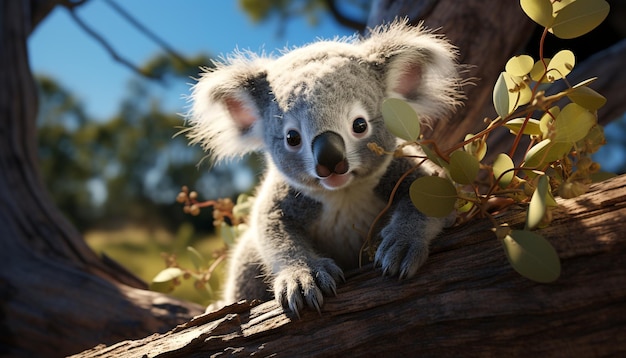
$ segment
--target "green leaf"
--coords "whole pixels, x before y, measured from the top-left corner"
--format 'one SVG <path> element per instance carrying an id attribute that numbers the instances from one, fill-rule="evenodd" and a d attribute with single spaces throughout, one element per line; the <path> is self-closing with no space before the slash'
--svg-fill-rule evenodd
<path id="1" fill-rule="evenodd" d="M 523 134 L 530 135 L 541 135 L 542 133 L 540 128 L 540 124 L 539 120 L 534 119 L 530 118 L 524 129 Z M 526 118 L 516 118 L 508 121 L 505 125 L 509 130 L 515 134 L 517 134 L 521 128 Z"/>
<path id="2" fill-rule="evenodd" d="M 480 161 L 484 158 L 487 152 L 487 144 L 484 138 L 476 139 L 468 143 L 464 146 L 464 150 L 473 156 Z M 466 141 L 475 136 L 475 134 L 467 134 L 463 140 Z"/>
<path id="3" fill-rule="evenodd" d="M 544 56 L 544 63 L 540 60 L 535 63 L 530 73 L 530 76 L 532 80 L 538 82 L 541 80 L 541 83 L 547 83 L 551 81 L 544 75 L 544 74 L 549 67 L 551 60 L 551 58 L 545 58 Z M 545 61 L 545 66 L 544 64 Z"/>
<path id="4" fill-rule="evenodd" d="M 504 75 L 509 94 L 509 113 L 513 112 L 517 108 L 522 105 L 529 103 L 532 96 L 532 92 L 530 88 L 524 81 L 521 77 L 517 76 L 513 76 L 508 73 Z"/>
<path id="5" fill-rule="evenodd" d="M 527 16 L 540 25 L 544 27 L 550 27 L 554 19 L 552 15 L 553 10 L 552 5 L 550 0 L 520 0 L 520 4 L 523 10 Z"/>
<path id="6" fill-rule="evenodd" d="M 447 179 L 435 176 L 427 176 L 416 179 L 411 185 L 409 191 L 410 197 L 412 202 L 416 208 L 425 214 L 432 217 L 445 217 L 451 213 L 454 209 L 457 198 L 457 193 L 453 184 Z"/>
<path id="7" fill-rule="evenodd" d="M 470 184 L 474 182 L 479 170 L 479 160 L 465 151 L 456 151 L 451 154 L 449 170 L 451 178 L 456 182 L 460 184 Z"/>
<path id="8" fill-rule="evenodd" d="M 526 55 L 513 56 L 506 64 L 505 67 L 505 71 L 511 75 L 521 77 L 526 75 L 532 70 L 534 63 L 533 57 Z"/>
<path id="9" fill-rule="evenodd" d="M 175 289 L 176 285 L 175 285 L 173 280 L 169 281 L 163 282 L 151 282 L 149 286 L 149 289 L 156 292 L 166 293 L 170 293 L 171 292 Z"/>
<path id="10" fill-rule="evenodd" d="M 571 149 L 574 143 L 556 142 L 549 139 L 545 139 L 531 148 L 526 155 L 523 167 L 526 168 L 540 168 L 547 164 L 563 158 Z"/>
<path id="11" fill-rule="evenodd" d="M 553 138 L 554 142 L 574 143 L 584 138 L 588 134 L 590 130 L 597 122 L 595 115 L 593 114 L 583 107 L 575 103 L 570 103 L 561 110 L 555 122 L 555 137 Z"/>
<path id="12" fill-rule="evenodd" d="M 563 39 L 572 39 L 584 35 L 592 30 L 602 23 L 609 13 L 610 7 L 606 1 L 602 0 L 577 0 L 562 8 L 556 15 L 553 23 L 550 27 L 550 31 L 556 36 Z"/>
<path id="13" fill-rule="evenodd" d="M 560 113 L 560 109 L 558 106 L 554 106 L 544 113 L 544 114 L 539 121 L 539 126 L 542 134 L 542 138 L 548 138 L 550 133 L 550 124 L 557 118 Z"/>
<path id="14" fill-rule="evenodd" d="M 493 168 L 494 178 L 497 179 L 502 176 L 499 182 L 499 186 L 503 188 L 507 187 L 513 179 L 514 175 L 514 171 L 512 169 L 514 168 L 514 164 L 511 158 L 506 154 L 500 153 L 496 158 L 493 164 Z"/>
<path id="15" fill-rule="evenodd" d="M 183 275 L 184 273 L 185 272 L 181 269 L 176 267 L 168 267 L 160 272 L 153 278 L 152 282 L 158 283 L 163 282 L 167 282 L 179 277 Z"/>
<path id="16" fill-rule="evenodd" d="M 594 111 L 602 107 L 606 103 L 607 99 L 592 89 L 588 87 L 581 87 L 575 88 L 566 96 L 573 102 L 589 110 Z"/>
<path id="17" fill-rule="evenodd" d="M 553 282 L 560 276 L 561 270 L 560 260 L 556 251 L 551 244 L 540 235 L 529 231 L 517 230 L 514 230 L 502 240 L 503 248 L 508 260 L 513 268 L 521 275 L 536 282 L 545 283 Z"/>
<path id="18" fill-rule="evenodd" d="M 420 144 L 421 149 L 428 158 L 430 160 L 434 163 L 442 167 L 443 168 L 448 168 L 449 164 L 442 158 L 437 155 L 436 152 L 427 145 L 423 144 Z"/>
<path id="19" fill-rule="evenodd" d="M 505 79 L 506 73 L 502 71 L 498 78 L 494 87 L 493 94 L 493 101 L 496 112 L 500 117 L 504 118 L 510 113 L 509 110 L 510 103 L 509 100 L 509 93 L 507 85 Z"/>
<path id="20" fill-rule="evenodd" d="M 187 247 L 188 254 L 196 270 L 200 270 L 205 264 L 207 262 L 201 253 L 199 252 L 194 248 L 190 246 Z"/>
<path id="21" fill-rule="evenodd" d="M 592 77 L 592 78 L 585 80 L 573 86 L 572 88 L 576 88 L 586 86 L 592 83 L 597 80 L 597 77 Z"/>
<path id="22" fill-rule="evenodd" d="M 539 177 L 538 184 L 532 196 L 527 212 L 526 229 L 531 230 L 535 228 L 540 224 L 544 217 L 546 213 L 547 207 L 547 199 L 549 188 L 549 184 L 547 176 L 543 175 Z"/>
<path id="23" fill-rule="evenodd" d="M 420 122 L 417 114 L 413 108 L 405 101 L 397 98 L 389 98 L 384 100 L 382 106 L 382 112 L 387 129 L 394 135 L 399 138 L 409 141 L 416 141 L 420 134 Z"/>
<path id="24" fill-rule="evenodd" d="M 222 222 L 219 228 L 219 235 L 222 239 L 229 247 L 233 245 L 238 235 L 236 229 L 229 225 L 223 222 Z"/>
<path id="25" fill-rule="evenodd" d="M 572 70 L 575 64 L 575 57 L 572 51 L 568 50 L 562 50 L 555 54 L 552 58 L 548 66 L 548 75 L 550 80 L 557 80 L 566 77 Z"/>

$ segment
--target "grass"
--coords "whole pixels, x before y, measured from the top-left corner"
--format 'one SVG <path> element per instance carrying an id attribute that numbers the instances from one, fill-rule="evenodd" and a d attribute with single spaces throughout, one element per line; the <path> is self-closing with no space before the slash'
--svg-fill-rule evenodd
<path id="1" fill-rule="evenodd" d="M 98 230 L 90 231 L 85 234 L 85 239 L 90 247 L 99 254 L 105 254 L 125 267 L 140 278 L 149 283 L 161 271 L 167 267 L 162 254 L 174 254 L 180 267 L 188 269 L 195 269 L 187 250 L 187 246 L 192 246 L 211 262 L 214 253 L 225 245 L 220 238 L 213 236 L 200 236 L 195 233 L 191 224 L 184 223 L 175 234 L 160 228 L 153 228 L 134 226 L 128 226 L 118 230 Z M 193 279 L 184 280 L 170 295 L 206 305 L 217 299 L 217 294 L 222 283 L 225 264 L 222 262 L 211 277 L 210 284 L 213 294 L 209 296 L 202 295 L 194 288 Z"/>

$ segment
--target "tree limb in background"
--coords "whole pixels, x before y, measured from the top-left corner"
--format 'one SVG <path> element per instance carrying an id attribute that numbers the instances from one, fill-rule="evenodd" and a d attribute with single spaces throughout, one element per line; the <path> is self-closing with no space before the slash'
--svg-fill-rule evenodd
<path id="1" fill-rule="evenodd" d="M 119 55 L 112 45 L 105 39 L 93 29 L 90 27 L 78 16 L 73 8 L 68 8 L 70 15 L 83 30 L 95 40 L 102 45 L 105 49 L 113 58 L 113 59 L 131 70 L 136 73 L 142 76 L 157 80 L 161 79 L 160 77 L 143 71 L 128 60 Z"/>
<path id="2" fill-rule="evenodd" d="M 340 11 L 337 5 L 337 1 L 333 0 L 324 0 L 325 4 L 333 17 L 338 23 L 349 28 L 356 30 L 359 32 L 363 32 L 366 27 L 365 23 L 361 21 L 355 20 L 347 16 Z"/>
<path id="3" fill-rule="evenodd" d="M 189 65 L 185 58 L 176 51 L 170 45 L 141 23 L 134 17 L 112 0 L 105 0 L 105 2 L 121 16 L 125 19 L 139 31 L 156 43 L 166 52 L 171 56 L 175 58 L 179 61 L 186 65 Z"/>
<path id="4" fill-rule="evenodd" d="M 161 81 L 163 80 L 163 74 L 140 68 L 127 59 L 121 56 L 106 39 L 97 32 L 79 17 L 75 11 L 76 6 L 73 4 L 65 7 L 69 10 L 71 16 L 82 29 L 89 35 L 104 47 L 107 52 L 111 55 L 113 59 L 143 77 Z M 160 46 L 169 56 L 179 62 L 185 67 L 190 67 L 192 66 L 187 59 L 186 59 L 176 51 L 168 43 L 146 27 L 125 10 L 112 0 L 104 0 L 108 5 L 140 32 Z"/>

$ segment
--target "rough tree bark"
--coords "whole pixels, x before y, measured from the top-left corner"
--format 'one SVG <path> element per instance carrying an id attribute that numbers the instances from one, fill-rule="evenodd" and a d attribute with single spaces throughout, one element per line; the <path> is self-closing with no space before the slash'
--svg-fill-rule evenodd
<path id="1" fill-rule="evenodd" d="M 348 276 L 346 283 L 339 285 L 336 297 L 327 298 L 320 314 L 311 310 L 305 311 L 301 319 L 286 313 L 272 301 L 255 306 L 242 302 L 196 318 L 163 335 L 155 335 L 142 340 L 121 342 L 111 347 L 100 347 L 78 354 L 74 358 L 117 357 L 203 357 L 220 355 L 290 357 L 418 356 L 422 357 L 463 356 L 531 356 L 582 357 L 623 356 L 626 352 L 626 269 L 623 259 L 626 249 L 626 221 L 626 175 L 593 186 L 591 192 L 576 199 L 560 200 L 551 226 L 538 231 L 555 246 L 562 263 L 562 276 L 552 284 L 535 283 L 520 276 L 509 265 L 500 244 L 490 229 L 490 222 L 486 220 L 447 231 L 432 244 L 431 256 L 416 278 L 404 281 L 382 277 L 381 270 L 367 267 Z M 497 218 L 517 228 L 523 226 L 526 214 L 521 210 L 513 210 Z"/>
<path id="2" fill-rule="evenodd" d="M 105 341 L 111 343 L 131 337 L 139 338 L 155 332 L 163 332 L 201 312 L 201 307 L 148 291 L 145 284 L 114 263 L 104 261 L 89 249 L 81 236 L 64 218 L 52 202 L 43 185 L 38 171 L 36 137 L 37 90 L 30 71 L 25 40 L 35 26 L 59 1 L 27 1 L 1 0 L 0 5 L 0 343 L 0 355 L 21 356 L 60 356 L 75 353 Z"/>
<path id="3" fill-rule="evenodd" d="M 424 355 L 453 354 L 473 355 L 533 352 L 537 353 L 603 355 L 624 353 L 625 294 L 623 257 L 626 250 L 624 239 L 624 176 L 595 187 L 595 192 L 565 203 L 552 226 L 543 230 L 563 259 L 563 278 L 551 285 L 537 285 L 514 274 L 483 221 L 447 233 L 445 238 L 434 244 L 432 257 L 418 278 L 404 282 L 380 278 L 380 272 L 368 268 L 354 274 L 326 304 L 321 317 L 309 311 L 297 322 L 269 302 L 254 307 L 242 303 L 196 319 L 166 334 L 86 352 L 82 356 L 111 356 L 116 352 L 168 356 L 204 356 L 209 352 L 279 352 L 285 355 L 320 354 L 379 354 L 419 347 Z M 37 171 L 35 136 L 36 93 L 26 54 L 26 38 L 38 22 L 58 3 L 69 5 L 80 1 L 46 0 L 0 0 L 0 302 L 0 353 L 15 356 L 58 356 L 73 353 L 94 345 L 141 337 L 164 331 L 200 312 L 199 307 L 144 290 L 145 285 L 117 266 L 94 255 L 56 209 L 45 192 Z M 369 26 L 400 15 L 426 20 L 426 25 L 444 32 L 459 48 L 461 63 L 472 65 L 466 77 L 476 77 L 475 86 L 464 86 L 468 99 L 465 106 L 452 121 L 439 123 L 434 131 L 443 146 L 456 142 L 465 134 L 482 128 L 482 117 L 491 117 L 491 87 L 507 59 L 522 50 L 528 40 L 533 25 L 521 12 L 516 2 L 379 0 L 374 2 Z M 594 88 L 608 97 L 610 104 L 599 112 L 602 122 L 626 111 L 625 93 L 618 87 L 623 83 L 624 43 L 594 58 L 602 67 L 580 64 L 573 75 L 585 78 L 600 76 Z M 504 219 L 513 224 L 521 222 L 521 215 L 511 214 Z M 506 142 L 493 134 L 491 149 Z"/>

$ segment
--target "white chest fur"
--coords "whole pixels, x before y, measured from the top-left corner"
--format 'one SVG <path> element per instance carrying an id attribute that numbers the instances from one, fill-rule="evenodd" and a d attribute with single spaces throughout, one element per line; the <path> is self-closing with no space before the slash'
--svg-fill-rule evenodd
<path id="1" fill-rule="evenodd" d="M 323 205 L 322 213 L 315 225 L 311 227 L 310 233 L 319 253 L 332 258 L 344 269 L 354 268 L 358 266 L 359 252 L 370 227 L 376 217 L 384 207 L 385 203 L 375 195 L 372 189 L 374 185 L 352 187 L 338 191 L 329 192 L 322 196 L 317 198 Z"/>

